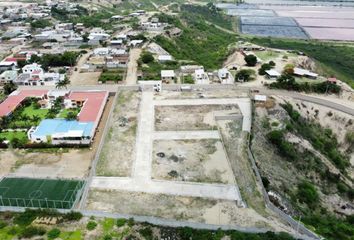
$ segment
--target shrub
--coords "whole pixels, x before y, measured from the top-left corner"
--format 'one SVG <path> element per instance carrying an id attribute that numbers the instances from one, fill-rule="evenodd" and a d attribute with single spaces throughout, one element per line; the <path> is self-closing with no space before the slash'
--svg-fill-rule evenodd
<path id="1" fill-rule="evenodd" d="M 83 216 L 80 212 L 76 212 L 72 211 L 70 212 L 65 214 L 63 217 L 66 221 L 79 221 Z"/>
<path id="2" fill-rule="evenodd" d="M 93 221 L 89 221 L 86 226 L 87 230 L 89 230 L 90 231 L 95 229 L 97 225 L 97 223 Z"/>
<path id="3" fill-rule="evenodd" d="M 7 225 L 7 223 L 3 221 L 0 221 L 0 229 L 2 229 L 6 227 Z"/>
<path id="4" fill-rule="evenodd" d="M 14 223 L 19 225 L 22 226 L 26 226 L 32 223 L 33 221 L 37 216 L 37 211 L 29 209 L 26 209 L 25 212 L 21 213 L 19 213 L 16 217 L 15 215 Z"/>
<path id="5" fill-rule="evenodd" d="M 20 234 L 20 238 L 31 238 L 35 236 L 41 236 L 45 234 L 46 232 L 46 230 L 42 228 L 38 227 L 31 226 L 24 228 Z"/>
<path id="6" fill-rule="evenodd" d="M 340 193 L 346 193 L 348 190 L 348 188 L 344 183 L 340 182 L 337 184 L 337 188 Z"/>
<path id="7" fill-rule="evenodd" d="M 48 239 L 53 239 L 58 238 L 61 232 L 59 229 L 55 228 L 51 230 L 47 233 Z"/>
<path id="8" fill-rule="evenodd" d="M 130 227 L 134 226 L 135 223 L 134 218 L 129 218 L 128 221 L 128 226 Z"/>
<path id="9" fill-rule="evenodd" d="M 145 227 L 147 228 L 140 229 L 139 232 L 146 240 L 152 240 L 153 238 L 153 233 L 150 227 Z"/>
<path id="10" fill-rule="evenodd" d="M 121 227 L 125 225 L 127 221 L 126 219 L 122 218 L 118 219 L 117 220 L 116 225 L 119 227 Z"/>
<path id="11" fill-rule="evenodd" d="M 104 240 L 112 240 L 112 236 L 108 235 L 105 235 L 103 239 Z"/>
<path id="12" fill-rule="evenodd" d="M 297 196 L 298 200 L 302 203 L 305 203 L 311 207 L 313 207 L 315 203 L 317 203 L 319 200 L 319 196 L 317 191 L 314 185 L 309 182 L 305 181 L 302 181 L 298 186 Z"/>

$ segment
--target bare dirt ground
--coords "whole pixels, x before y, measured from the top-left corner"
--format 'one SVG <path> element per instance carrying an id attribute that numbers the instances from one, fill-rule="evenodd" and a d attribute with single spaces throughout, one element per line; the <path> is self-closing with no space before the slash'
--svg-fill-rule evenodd
<path id="1" fill-rule="evenodd" d="M 26 177 L 53 178 L 83 178 L 87 176 L 93 155 L 89 149 L 74 149 L 59 151 L 56 153 L 47 153 L 38 151 L 34 152 L 29 152 L 25 150 L 9 149 L 5 150 L 0 150 L 0 157 L 1 160 L 0 165 L 0 172 L 2 176 L 6 175 L 10 173 L 16 176 Z"/>
<path id="2" fill-rule="evenodd" d="M 234 202 L 230 201 L 206 199 L 199 198 L 164 195 L 160 194 L 158 195 L 152 194 L 118 191 L 111 191 L 96 190 L 90 191 L 87 208 L 91 210 L 111 211 L 120 213 L 129 214 L 160 217 L 172 219 L 213 224 L 236 224 L 247 227 L 266 227 L 280 229 L 283 227 L 280 223 L 278 226 L 251 209 L 238 208 Z"/>
<path id="3" fill-rule="evenodd" d="M 80 69 L 84 63 L 85 65 L 85 63 L 92 52 L 91 51 L 81 56 L 81 57 L 78 62 L 76 67 L 77 71 L 73 71 L 71 76 L 70 77 L 70 84 L 74 86 L 87 85 L 94 85 L 98 83 L 98 80 L 101 74 L 101 72 L 90 72 L 82 73 L 81 74 Z"/>
<path id="4" fill-rule="evenodd" d="M 180 131 L 183 130 L 209 130 L 216 129 L 216 124 L 214 116 L 219 113 L 221 114 L 226 112 L 236 114 L 240 113 L 238 107 L 234 105 L 204 105 L 202 106 L 159 106 L 155 107 L 155 127 L 157 131 L 176 130 Z"/>
<path id="5" fill-rule="evenodd" d="M 108 124 L 110 124 L 110 128 L 105 140 L 105 143 L 103 147 L 97 167 L 97 175 L 102 176 L 130 176 L 133 162 L 135 158 L 136 132 L 137 126 L 137 120 L 140 98 L 141 93 L 130 91 L 121 91 L 116 94 L 118 94 L 117 101 L 114 109 L 112 118 Z"/>
<path id="6" fill-rule="evenodd" d="M 157 94 L 155 94 L 154 98 L 155 100 L 176 99 L 198 99 L 202 97 L 207 98 L 229 98 L 244 97 L 248 97 L 247 93 L 244 91 L 238 90 L 235 88 L 234 90 L 231 86 L 230 89 L 225 89 L 219 90 L 213 89 L 212 91 L 204 90 L 201 89 L 197 91 L 186 92 L 172 91 L 163 91 Z"/>
<path id="7" fill-rule="evenodd" d="M 91 72 L 81 73 L 77 72 L 77 73 L 73 75 L 70 77 L 71 85 L 75 86 L 82 85 L 96 85 L 101 74 L 101 72 Z"/>
<path id="8" fill-rule="evenodd" d="M 233 173 L 228 163 L 227 157 L 223 149 L 221 141 L 216 139 L 204 139 L 200 140 L 172 140 L 168 141 L 164 140 L 154 142 L 152 173 L 152 178 L 155 179 L 172 180 L 196 182 L 212 183 L 235 184 Z M 164 153 L 163 157 L 158 155 Z"/>

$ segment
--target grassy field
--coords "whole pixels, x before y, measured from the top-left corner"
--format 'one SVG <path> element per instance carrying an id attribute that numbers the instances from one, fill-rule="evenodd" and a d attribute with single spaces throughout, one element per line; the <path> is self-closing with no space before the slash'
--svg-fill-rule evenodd
<path id="1" fill-rule="evenodd" d="M 22 178 L 4 178 L 0 183 L 0 194 L 2 197 L 0 200 L 0 205 L 5 206 L 36 207 L 47 208 L 55 208 L 70 209 L 76 199 L 76 195 L 83 185 L 83 181 L 65 180 L 34 179 Z"/>
<path id="2" fill-rule="evenodd" d="M 61 110 L 61 111 L 58 116 L 58 118 L 65 118 L 63 119 L 67 118 L 69 113 L 73 113 L 76 117 L 81 110 L 80 108 L 76 108 L 74 109 L 65 109 Z"/>
<path id="3" fill-rule="evenodd" d="M 334 76 L 341 80 L 346 82 L 354 89 L 354 46 L 342 44 L 343 45 L 338 45 L 334 43 L 321 42 L 317 41 L 292 40 L 286 39 L 263 38 L 254 38 L 250 39 L 247 39 L 254 43 L 267 47 L 293 50 L 303 52 L 310 57 L 317 61 L 319 67 L 318 71 L 325 76 L 329 77 Z"/>
<path id="4" fill-rule="evenodd" d="M 37 116 L 41 118 L 42 119 L 44 119 L 49 110 L 47 109 L 36 109 L 34 106 L 34 104 L 31 104 L 31 105 L 25 108 L 22 113 L 24 115 L 26 115 L 30 117 Z"/>

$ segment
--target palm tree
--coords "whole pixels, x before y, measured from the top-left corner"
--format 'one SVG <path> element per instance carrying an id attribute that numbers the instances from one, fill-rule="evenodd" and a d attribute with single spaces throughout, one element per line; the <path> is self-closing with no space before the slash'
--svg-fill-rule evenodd
<path id="1" fill-rule="evenodd" d="M 59 89 L 63 88 L 67 89 L 67 85 L 71 84 L 70 83 L 70 81 L 66 75 L 64 79 L 65 80 L 59 81 L 56 83 L 56 88 Z"/>

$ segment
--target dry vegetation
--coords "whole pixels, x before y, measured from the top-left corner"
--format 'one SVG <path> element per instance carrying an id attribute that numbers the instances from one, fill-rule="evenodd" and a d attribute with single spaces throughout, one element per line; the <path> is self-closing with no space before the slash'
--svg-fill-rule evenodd
<path id="1" fill-rule="evenodd" d="M 97 175 L 106 176 L 130 176 L 132 165 L 135 158 L 135 150 L 136 138 L 137 120 L 140 98 L 140 93 L 131 91 L 122 91 L 118 93 L 117 100 L 112 116 L 109 122 L 109 131 L 104 141 L 105 141 L 100 157 L 97 168 Z"/>

